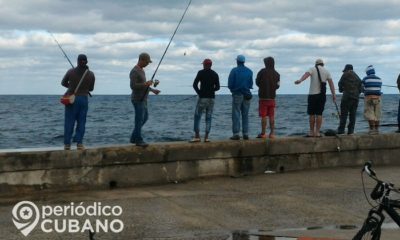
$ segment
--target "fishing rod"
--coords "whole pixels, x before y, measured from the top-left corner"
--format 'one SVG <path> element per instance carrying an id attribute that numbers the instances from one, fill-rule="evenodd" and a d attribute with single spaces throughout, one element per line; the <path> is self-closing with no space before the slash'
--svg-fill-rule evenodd
<path id="1" fill-rule="evenodd" d="M 382 86 L 395 88 L 399 88 L 396 86 L 390 85 L 386 85 L 382 84 Z"/>
<path id="2" fill-rule="evenodd" d="M 336 108 L 337 114 L 338 119 L 340 116 L 341 115 L 336 101 L 334 101 L 334 104 Z"/>
<path id="3" fill-rule="evenodd" d="M 65 52 L 62 47 L 54 36 L 49 30 L 48 32 L 52 37 L 58 46 L 59 48 L 62 52 L 64 56 L 68 61 L 73 69 L 74 68 L 75 68 L 69 58 Z"/>
<path id="4" fill-rule="evenodd" d="M 162 62 L 164 57 L 165 56 L 170 45 L 181 23 L 192 1 L 193 0 L 190 0 L 176 28 L 172 35 L 168 44 L 157 66 L 152 76 L 150 81 L 153 81 L 156 74 L 158 70 L 158 69 Z M 145 93 L 143 96 L 141 100 L 143 101 L 144 97 L 147 95 L 146 92 L 149 90 L 150 86 L 147 86 Z M 154 87 L 156 87 L 159 83 L 159 81 L 157 79 L 154 83 Z"/>
<path id="5" fill-rule="evenodd" d="M 65 52 L 62 47 L 57 40 L 53 34 L 49 31 L 48 32 L 52 37 L 57 44 L 59 48 L 62 52 L 64 56 L 68 61 L 70 64 L 72 68 L 76 68 L 74 66 Z M 91 98 L 92 96 L 90 92 L 89 91 L 88 94 Z"/>
<path id="6" fill-rule="evenodd" d="M 171 37 L 169 42 L 159 62 L 151 78 L 151 80 L 153 80 L 160 65 L 163 60 L 164 56 L 165 56 L 168 49 L 178 29 L 188 9 L 192 1 L 193 0 L 190 0 L 177 26 L 172 36 Z"/>

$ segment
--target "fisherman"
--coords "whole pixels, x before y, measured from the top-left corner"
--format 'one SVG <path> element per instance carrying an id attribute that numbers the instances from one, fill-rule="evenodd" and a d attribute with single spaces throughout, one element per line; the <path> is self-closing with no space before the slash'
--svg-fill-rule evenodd
<path id="1" fill-rule="evenodd" d="M 295 84 L 299 84 L 305 80 L 309 77 L 311 77 L 308 99 L 308 103 L 307 112 L 309 116 L 309 122 L 310 130 L 306 137 L 321 137 L 320 133 L 320 129 L 323 121 L 322 114 L 323 113 L 326 101 L 326 82 L 328 82 L 332 95 L 333 102 L 335 102 L 336 98 L 334 85 L 330 74 L 328 70 L 324 67 L 324 63 L 322 59 L 317 59 L 315 63 L 315 67 L 310 68 L 300 79 L 295 81 Z"/>
<path id="2" fill-rule="evenodd" d="M 195 137 L 190 142 L 200 142 L 200 122 L 203 111 L 207 112 L 206 113 L 206 126 L 205 131 L 204 142 L 209 142 L 209 135 L 211 128 L 211 123 L 214 104 L 215 96 L 215 92 L 220 89 L 219 76 L 215 71 L 211 69 L 212 63 L 212 59 L 204 59 L 202 63 L 204 68 L 198 72 L 194 80 L 193 87 L 196 92 L 198 96 L 198 101 L 196 107 L 194 118 L 194 127 Z M 199 82 L 200 84 L 200 89 L 199 86 Z"/>
<path id="3" fill-rule="evenodd" d="M 79 83 L 82 79 L 82 81 L 75 95 L 75 99 L 73 103 L 65 106 L 64 138 L 64 150 L 71 150 L 71 139 L 73 134 L 75 123 L 76 121 L 77 125 L 73 139 L 77 144 L 77 150 L 84 150 L 83 139 L 85 132 L 85 128 L 86 120 L 88 109 L 88 98 L 89 92 L 93 91 L 95 82 L 95 76 L 93 72 L 89 70 L 88 64 L 87 56 L 83 54 L 79 54 L 77 60 L 77 67 L 69 69 L 62 80 L 61 84 L 68 89 L 66 94 L 73 94 Z M 86 74 L 83 79 L 82 78 L 86 71 Z"/>
<path id="4" fill-rule="evenodd" d="M 399 99 L 398 114 L 397 118 L 398 124 L 398 130 L 395 132 L 400 133 L 400 101 Z M 400 93 L 400 73 L 397 79 L 397 86 Z"/>
<path id="5" fill-rule="evenodd" d="M 134 107 L 135 111 L 135 124 L 134 129 L 131 135 L 130 142 L 138 146 L 142 147 L 146 147 L 149 145 L 142 139 L 142 128 L 148 119 L 147 97 L 150 91 L 157 95 L 161 92 L 156 89 L 150 88 L 153 84 L 153 80 L 146 81 L 144 69 L 148 64 L 152 62 L 148 53 L 141 53 L 137 63 L 130 72 L 129 76 L 130 78 L 130 86 L 132 90 L 131 101 Z"/>
<path id="6" fill-rule="evenodd" d="M 233 136 L 229 139 L 234 140 L 240 140 L 239 131 L 240 133 L 240 116 L 242 119 L 242 131 L 244 141 L 249 139 L 248 131 L 248 127 L 249 123 L 248 116 L 252 95 L 250 89 L 252 89 L 253 83 L 253 72 L 249 68 L 244 65 L 245 61 L 245 56 L 239 54 L 236 59 L 237 67 L 232 69 L 229 75 L 228 82 L 228 87 L 232 94 L 232 126 Z"/>
<path id="7" fill-rule="evenodd" d="M 353 70 L 353 66 L 350 64 L 346 64 L 344 68 L 343 73 L 338 83 L 339 92 L 343 93 L 341 100 L 340 109 L 340 122 L 337 133 L 340 134 L 344 134 L 347 118 L 349 115 L 349 121 L 347 134 L 350 135 L 354 134 L 355 123 L 356 119 L 356 114 L 358 106 L 359 100 L 359 96 L 362 90 L 362 85 L 361 80 L 357 74 Z"/>
<path id="8" fill-rule="evenodd" d="M 265 67 L 258 72 L 256 79 L 256 84 L 259 88 L 258 92 L 259 100 L 259 115 L 261 118 L 261 133 L 256 138 L 266 138 L 267 117 L 268 115 L 270 128 L 269 138 L 274 138 L 275 118 L 274 120 L 276 101 L 275 103 L 276 91 L 280 85 L 280 74 L 275 70 L 274 65 L 275 65 L 274 58 L 268 57 L 263 59 Z"/>
<path id="9" fill-rule="evenodd" d="M 375 70 L 373 65 L 369 65 L 365 70 L 367 75 L 363 78 L 362 82 L 364 95 L 365 96 L 364 101 L 364 118 L 368 121 L 369 125 L 369 134 L 379 134 L 379 126 L 381 115 L 381 108 L 382 102 L 381 98 L 382 92 L 381 93 L 382 82 L 381 78 L 375 75 Z"/>

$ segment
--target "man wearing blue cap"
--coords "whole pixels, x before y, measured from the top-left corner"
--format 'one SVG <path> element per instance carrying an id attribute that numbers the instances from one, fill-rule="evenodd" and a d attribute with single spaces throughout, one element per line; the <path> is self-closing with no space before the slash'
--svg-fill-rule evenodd
<path id="1" fill-rule="evenodd" d="M 244 65 L 245 61 L 245 57 L 242 55 L 238 55 L 236 59 L 237 63 L 237 67 L 233 68 L 229 74 L 228 83 L 228 87 L 232 94 L 232 126 L 233 136 L 229 139 L 234 140 L 240 140 L 240 115 L 242 118 L 242 131 L 244 140 L 249 140 L 248 131 L 248 116 L 252 95 L 250 89 L 252 89 L 253 83 L 253 72 L 248 68 Z"/>

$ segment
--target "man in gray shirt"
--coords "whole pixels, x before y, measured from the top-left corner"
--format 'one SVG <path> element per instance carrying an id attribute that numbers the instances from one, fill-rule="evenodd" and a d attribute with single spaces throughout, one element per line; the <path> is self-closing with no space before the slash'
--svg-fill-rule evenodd
<path id="1" fill-rule="evenodd" d="M 157 95 L 161 92 L 156 89 L 150 88 L 153 84 L 153 80 L 146 81 L 144 69 L 148 64 L 152 62 L 148 53 L 141 53 L 139 56 L 138 62 L 135 67 L 131 70 L 130 75 L 130 86 L 132 90 L 131 100 L 135 110 L 135 125 L 129 142 L 136 144 L 136 146 L 146 147 L 149 145 L 143 140 L 141 132 L 143 126 L 146 122 L 148 118 L 147 98 L 149 91 L 150 91 Z"/>

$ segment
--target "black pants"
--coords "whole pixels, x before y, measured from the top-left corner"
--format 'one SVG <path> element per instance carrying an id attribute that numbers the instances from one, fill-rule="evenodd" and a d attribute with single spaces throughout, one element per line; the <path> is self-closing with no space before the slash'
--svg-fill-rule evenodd
<path id="1" fill-rule="evenodd" d="M 340 123 L 338 129 L 338 134 L 343 134 L 345 131 L 345 127 L 347 119 L 348 115 L 349 117 L 348 132 L 346 133 L 351 134 L 355 133 L 354 132 L 356 118 L 356 114 L 359 100 L 358 99 L 350 98 L 344 96 L 342 99 L 340 107 L 341 111 L 340 119 Z"/>

